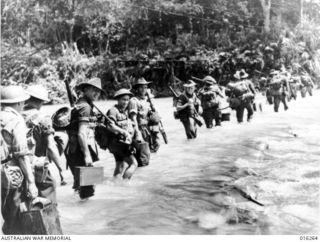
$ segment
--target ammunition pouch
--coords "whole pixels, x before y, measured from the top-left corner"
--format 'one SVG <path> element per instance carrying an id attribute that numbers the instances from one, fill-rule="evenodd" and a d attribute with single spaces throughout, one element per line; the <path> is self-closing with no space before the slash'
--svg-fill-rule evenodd
<path id="1" fill-rule="evenodd" d="M 160 123 L 161 119 L 161 118 L 158 112 L 149 112 L 148 117 L 148 124 L 149 126 L 158 125 Z"/>

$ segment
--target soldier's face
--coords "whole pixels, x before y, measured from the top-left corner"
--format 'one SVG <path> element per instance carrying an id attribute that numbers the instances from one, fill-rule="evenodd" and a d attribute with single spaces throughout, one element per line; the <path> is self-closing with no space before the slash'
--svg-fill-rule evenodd
<path id="1" fill-rule="evenodd" d="M 148 87 L 147 85 L 140 85 L 137 89 L 137 90 L 140 96 L 141 95 L 143 96 L 146 95 Z"/>
<path id="2" fill-rule="evenodd" d="M 25 102 L 19 102 L 18 104 L 17 102 L 16 109 L 18 112 L 22 112 L 25 105 Z"/>
<path id="3" fill-rule="evenodd" d="M 189 87 L 187 87 L 186 90 L 187 93 L 191 95 L 192 94 L 194 93 L 195 89 L 195 87 L 193 86 Z"/>
<path id="4" fill-rule="evenodd" d="M 100 90 L 94 87 L 88 87 L 90 88 L 86 89 L 86 93 L 85 91 L 87 97 L 91 99 L 93 101 L 99 100 L 98 99 L 100 96 L 100 92 L 101 94 Z"/>
<path id="5" fill-rule="evenodd" d="M 128 95 L 124 95 L 120 97 L 119 97 L 118 101 L 118 105 L 122 108 L 125 109 L 128 105 L 130 98 L 130 96 Z"/>

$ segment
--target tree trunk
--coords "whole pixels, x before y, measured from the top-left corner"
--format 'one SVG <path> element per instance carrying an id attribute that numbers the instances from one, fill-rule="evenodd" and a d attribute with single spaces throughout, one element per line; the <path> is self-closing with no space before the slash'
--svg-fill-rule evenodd
<path id="1" fill-rule="evenodd" d="M 266 33 L 269 33 L 270 31 L 270 16 L 271 4 L 271 0 L 260 0 L 261 5 L 263 10 L 264 20 L 264 29 Z"/>
<path id="2" fill-rule="evenodd" d="M 299 23 L 301 23 L 303 18 L 303 0 L 300 0 L 300 14 Z"/>
<path id="3" fill-rule="evenodd" d="M 280 5 L 277 11 L 277 23 L 278 27 L 281 27 L 282 21 L 282 10 L 283 0 L 279 0 L 279 5 Z"/>

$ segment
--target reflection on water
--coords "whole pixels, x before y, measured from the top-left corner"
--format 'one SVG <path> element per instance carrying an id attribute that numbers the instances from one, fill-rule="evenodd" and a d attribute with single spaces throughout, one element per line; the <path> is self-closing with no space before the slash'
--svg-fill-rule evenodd
<path id="1" fill-rule="evenodd" d="M 290 108 L 287 112 L 273 113 L 271 106 L 265 105 L 262 113 L 256 113 L 252 123 L 239 125 L 235 123 L 234 112 L 232 121 L 212 130 L 200 127 L 198 140 L 187 141 L 181 122 L 173 119 L 171 98 L 155 100 L 162 117 L 169 139 L 169 145 L 162 145 L 158 154 L 153 155 L 150 166 L 138 169 L 131 182 L 115 182 L 112 178 L 114 163 L 113 157 L 106 151 L 101 151 L 100 155 L 101 161 L 95 164 L 105 167 L 105 182 L 96 187 L 96 196 L 85 202 L 81 202 L 71 189 L 72 179 L 68 170 L 68 186 L 58 187 L 59 207 L 64 234 L 307 234 L 319 233 L 319 187 L 320 171 L 319 167 L 320 153 L 320 101 L 319 94 L 290 103 Z M 113 103 L 109 102 L 101 102 L 97 105 L 106 111 Z M 58 107 L 45 107 L 49 113 Z M 58 174 L 53 168 L 58 179 Z"/>

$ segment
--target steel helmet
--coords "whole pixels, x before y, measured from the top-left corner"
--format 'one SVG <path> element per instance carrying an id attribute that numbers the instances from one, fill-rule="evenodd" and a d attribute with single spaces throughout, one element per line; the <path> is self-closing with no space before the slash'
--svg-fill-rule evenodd
<path id="1" fill-rule="evenodd" d="M 205 76 L 207 77 L 203 78 L 203 81 L 207 83 L 208 84 L 217 84 L 216 80 L 212 77 L 210 76 Z"/>
<path id="2" fill-rule="evenodd" d="M 119 90 L 114 94 L 114 98 L 118 98 L 124 95 L 129 95 L 130 97 L 134 95 L 130 92 L 130 90 L 123 88 Z"/>
<path id="3" fill-rule="evenodd" d="M 48 92 L 45 87 L 44 87 L 41 85 L 32 85 L 27 88 L 26 91 L 30 96 L 41 100 L 45 102 L 49 102 L 50 101 L 49 97 Z"/>
<path id="4" fill-rule="evenodd" d="M 30 95 L 26 93 L 24 89 L 20 86 L 1 86 L 0 92 L 1 94 L 1 103 L 9 104 L 12 103 L 17 103 L 25 101 L 29 99 L 30 97 Z"/>
<path id="5" fill-rule="evenodd" d="M 84 86 L 89 85 L 87 86 L 92 86 L 98 89 L 99 91 L 100 89 L 101 94 L 105 95 L 106 94 L 104 90 L 103 91 L 102 86 L 101 79 L 99 78 L 95 77 L 86 82 L 81 83 L 76 86 L 77 89 L 81 89 Z"/>
<path id="6" fill-rule="evenodd" d="M 140 77 L 142 78 L 138 78 L 132 85 L 134 87 L 138 85 L 148 85 L 151 83 L 149 82 L 148 82 L 144 79 L 146 78 Z"/>

